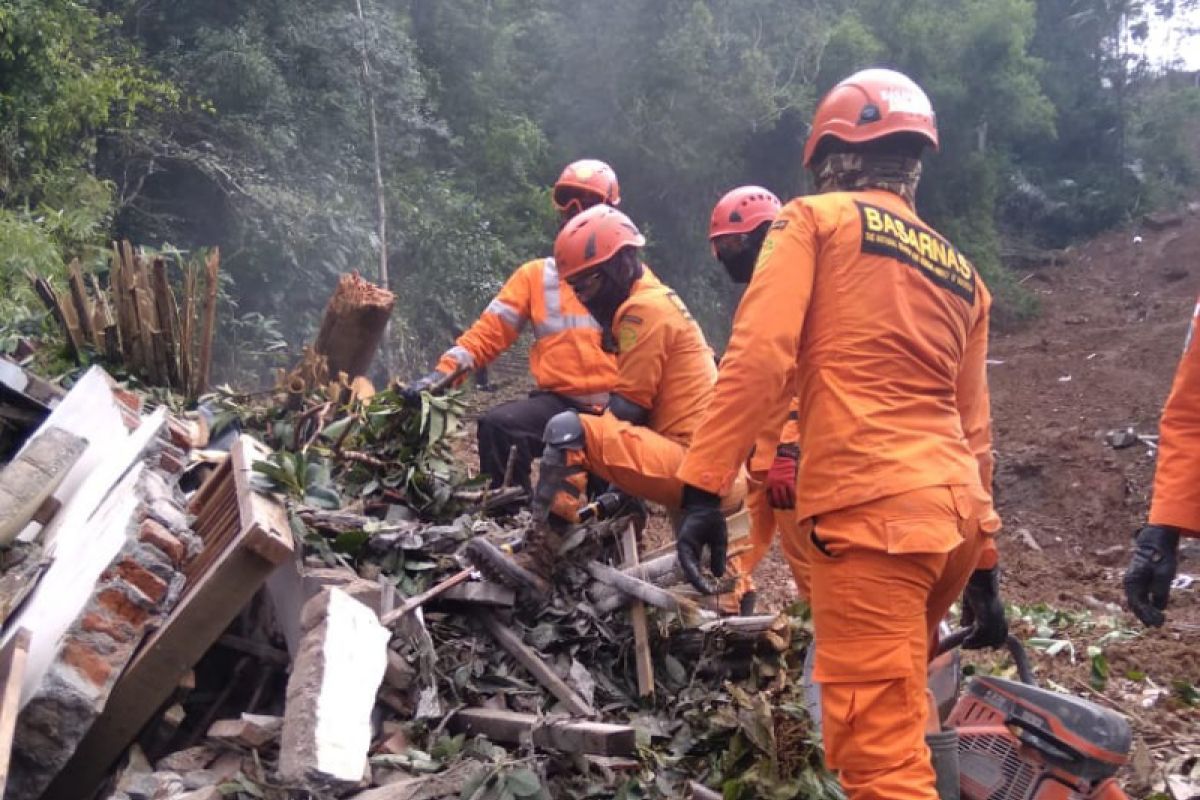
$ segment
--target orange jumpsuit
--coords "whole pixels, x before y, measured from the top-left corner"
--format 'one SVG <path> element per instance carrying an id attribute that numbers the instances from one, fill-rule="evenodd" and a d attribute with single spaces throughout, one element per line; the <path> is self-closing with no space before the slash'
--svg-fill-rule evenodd
<path id="1" fill-rule="evenodd" d="M 1193 536 L 1200 535 L 1200 344 L 1197 340 L 1200 323 L 1200 300 L 1197 301 L 1182 357 L 1160 423 L 1160 436 L 1152 503 L 1149 518 L 1151 524 L 1175 527 Z"/>
<path id="2" fill-rule="evenodd" d="M 899 196 L 880 189 L 797 198 L 786 205 L 766 238 L 753 277 L 737 313 L 713 400 L 680 470 L 681 481 L 714 492 L 728 485 L 747 455 L 764 412 L 761 398 L 783 397 L 789 369 L 796 368 L 793 388 L 798 400 L 801 454 L 796 511 L 800 541 L 787 543 L 810 559 L 815 639 L 815 679 L 821 686 L 826 756 L 850 798 L 937 798 L 924 734 L 926 663 L 935 628 L 976 568 L 996 564 L 991 534 L 1000 526 L 990 497 L 992 463 L 986 370 L 989 294 L 970 263 L 955 247 L 925 225 Z"/>
<path id="3" fill-rule="evenodd" d="M 647 271 L 633 286 L 629 297 L 614 314 L 613 331 L 618 349 L 618 374 L 612 391 L 649 412 L 645 425 L 635 425 L 608 413 L 581 416 L 586 445 L 583 454 L 587 471 L 611 482 L 629 494 L 675 509 L 680 505 L 682 486 L 676 475 L 686 449 L 711 398 L 717 372 L 712 351 L 701 330 L 675 292 Z M 744 481 L 732 481 L 725 494 L 729 511 L 737 509 L 745 495 Z"/>
<path id="4" fill-rule="evenodd" d="M 808 601 L 809 593 L 808 566 L 806 554 L 788 548 L 790 541 L 796 538 L 796 518 L 793 509 L 775 509 L 769 504 L 765 482 L 766 474 L 775 458 L 778 444 L 798 444 L 797 408 L 794 398 L 787 408 L 787 416 L 781 431 L 776 420 L 769 421 L 756 439 L 748 467 L 750 477 L 746 505 L 750 518 L 750 549 L 736 557 L 735 571 L 750 576 L 769 551 L 776 530 L 780 530 L 782 550 L 792 572 L 801 599 Z M 752 588 L 752 584 L 748 579 L 746 588 Z"/>
<path id="5" fill-rule="evenodd" d="M 530 350 L 530 370 L 540 390 L 562 395 L 582 407 L 602 407 L 607 401 L 608 393 L 616 377 L 615 359 L 602 348 L 601 328 L 565 282 L 561 281 L 552 257 L 528 261 L 516 270 L 474 324 L 456 340 L 456 344 L 442 355 L 436 368 L 442 373 L 453 373 L 459 366 L 476 370 L 489 364 L 516 341 L 526 324 L 531 325 L 535 341 Z"/>

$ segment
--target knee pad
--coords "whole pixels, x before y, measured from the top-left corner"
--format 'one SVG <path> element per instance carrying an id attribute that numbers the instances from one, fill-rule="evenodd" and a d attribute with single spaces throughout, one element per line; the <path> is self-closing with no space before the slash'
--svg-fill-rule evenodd
<path id="1" fill-rule="evenodd" d="M 578 411 L 569 410 L 561 412 L 550 418 L 544 430 L 543 439 L 547 452 L 554 450 L 583 450 L 585 442 L 585 435 Z"/>

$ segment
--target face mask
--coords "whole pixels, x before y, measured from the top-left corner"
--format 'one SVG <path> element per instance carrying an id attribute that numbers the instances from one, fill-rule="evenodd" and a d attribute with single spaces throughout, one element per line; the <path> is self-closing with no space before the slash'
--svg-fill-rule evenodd
<path id="1" fill-rule="evenodd" d="M 607 262 L 600 270 L 602 276 L 600 285 L 593 295 L 583 304 L 605 331 L 611 329 L 617 310 L 628 298 L 633 284 L 642 274 L 642 268 L 635 250 L 628 254 L 621 254 Z"/>
<path id="2" fill-rule="evenodd" d="M 764 223 L 748 234 L 740 235 L 745 237 L 740 247 L 732 248 L 721 247 L 717 249 L 717 256 L 733 282 L 737 284 L 747 284 L 751 279 L 769 224 Z"/>
<path id="3" fill-rule="evenodd" d="M 746 248 L 735 255 L 724 258 L 721 262 L 732 281 L 737 284 L 747 284 L 752 277 L 758 253 L 758 248 Z"/>

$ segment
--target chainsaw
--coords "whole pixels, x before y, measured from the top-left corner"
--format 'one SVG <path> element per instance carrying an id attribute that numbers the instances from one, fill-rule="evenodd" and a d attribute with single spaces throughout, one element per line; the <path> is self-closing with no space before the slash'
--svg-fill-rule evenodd
<path id="1" fill-rule="evenodd" d="M 943 622 L 937 655 L 929 664 L 927 684 L 930 708 L 926 740 L 930 747 L 940 800 L 1129 800 L 1113 777 L 1128 760 L 1132 736 L 1128 721 L 1119 714 L 1079 698 L 1038 688 L 1023 644 L 1011 634 L 1005 644 L 1014 661 L 1019 681 L 990 676 L 975 676 L 964 691 L 959 647 L 973 629 L 967 628 L 954 632 Z M 819 686 L 812 681 L 813 651 L 810 646 L 802 677 L 806 705 L 818 736 L 821 728 Z"/>
<path id="2" fill-rule="evenodd" d="M 963 800 L 1128 800 L 1113 776 L 1128 761 L 1132 738 L 1129 722 L 1120 714 L 1077 697 L 1040 688 L 1036 684 L 1022 643 L 1011 634 L 1006 643 L 1015 663 L 1019 681 L 990 676 L 975 676 L 945 717 L 941 741 L 957 739 L 951 771 L 957 771 L 957 781 L 946 774 L 935 751 L 935 768 L 939 775 L 939 794 L 946 800 L 943 786 L 949 782 Z M 941 640 L 938 651 L 948 657 L 972 631 L 967 627 Z M 930 687 L 937 681 L 940 659 L 935 659 L 930 671 Z M 939 734 L 930 734 L 931 745 Z"/>

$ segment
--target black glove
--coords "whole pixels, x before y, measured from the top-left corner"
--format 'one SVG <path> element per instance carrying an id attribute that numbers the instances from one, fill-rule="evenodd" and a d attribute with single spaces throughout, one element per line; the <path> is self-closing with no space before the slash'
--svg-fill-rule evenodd
<path id="1" fill-rule="evenodd" d="M 999 590 L 999 568 L 973 571 L 965 588 L 963 598 L 964 607 L 963 616 L 963 624 L 972 626 L 972 632 L 963 642 L 962 649 L 976 649 L 1000 647 L 1005 644 L 1008 634 L 1008 628 L 1004 606 L 1000 599 Z"/>
<path id="2" fill-rule="evenodd" d="M 407 384 L 400 389 L 400 395 L 406 403 L 414 405 L 420 402 L 422 392 L 427 391 L 436 384 L 445 379 L 446 374 L 435 370 L 410 383 Z"/>
<path id="3" fill-rule="evenodd" d="M 701 571 L 700 562 L 704 547 L 708 545 L 710 552 L 710 569 L 714 576 L 721 577 L 725 571 L 728 536 L 725 517 L 720 508 L 719 496 L 685 484 L 682 496 L 682 517 L 678 529 L 676 546 L 678 564 L 685 577 L 697 590 L 706 594 L 713 594 L 716 590 L 714 584 L 704 577 Z"/>
<path id="4" fill-rule="evenodd" d="M 1177 528 L 1147 524 L 1137 534 L 1130 564 L 1125 573 L 1123 581 L 1128 606 L 1143 624 L 1157 627 L 1163 625 L 1171 584 L 1177 572 L 1177 553 L 1180 534 Z"/>

